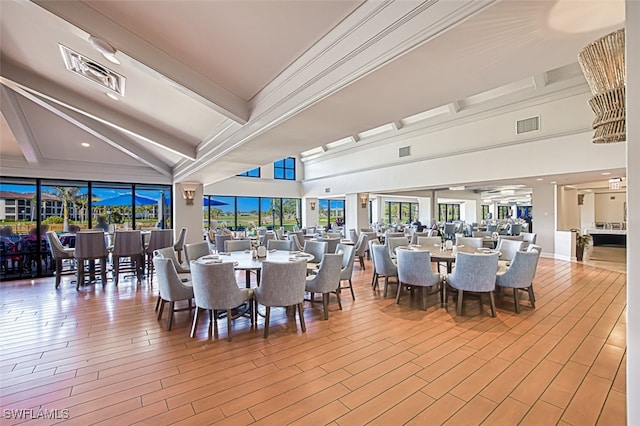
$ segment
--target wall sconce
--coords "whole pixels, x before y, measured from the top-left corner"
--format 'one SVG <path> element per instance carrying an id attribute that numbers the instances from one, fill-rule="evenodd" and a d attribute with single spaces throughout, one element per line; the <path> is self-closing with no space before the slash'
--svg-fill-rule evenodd
<path id="1" fill-rule="evenodd" d="M 362 195 L 360 196 L 361 208 L 366 208 L 368 200 L 368 195 Z"/>
<path id="2" fill-rule="evenodd" d="M 198 184 L 194 183 L 182 183 L 182 194 L 183 198 L 186 200 L 186 205 L 193 205 L 194 203 L 195 198 L 196 190 Z"/>
<path id="3" fill-rule="evenodd" d="M 311 210 L 315 210 L 316 206 L 316 201 L 310 201 L 310 206 Z"/>

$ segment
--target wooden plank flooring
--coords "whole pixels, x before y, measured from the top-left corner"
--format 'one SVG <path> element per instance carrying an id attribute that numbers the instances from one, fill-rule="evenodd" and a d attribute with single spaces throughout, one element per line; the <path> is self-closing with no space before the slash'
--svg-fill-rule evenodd
<path id="1" fill-rule="evenodd" d="M 262 339 L 262 317 L 257 329 L 251 329 L 248 320 L 237 319 L 232 342 L 226 342 L 226 322 L 220 321 L 220 340 L 214 341 L 207 336 L 207 322 L 202 320 L 195 339 L 189 339 L 190 315 L 185 312 L 176 314 L 173 329 L 165 332 L 165 320 L 158 322 L 154 311 L 157 288 L 123 279 L 118 286 L 88 286 L 77 293 L 68 276 L 56 292 L 53 278 L 0 283 L 0 329 L 3 344 L 0 357 L 2 424 L 165 424 L 198 425 L 208 424 L 393 425 L 399 424 L 496 425 L 622 425 L 626 424 L 625 274 L 583 264 L 541 259 L 534 283 L 538 309 L 530 309 L 525 296 L 521 315 L 515 315 L 510 295 L 498 303 L 497 318 L 490 318 L 487 302 L 482 313 L 476 300 L 467 300 L 462 317 L 457 317 L 452 300 L 446 311 L 432 297 L 427 311 L 418 310 L 415 300 L 406 295 L 398 306 L 394 303 L 395 285 L 387 298 L 371 290 L 371 264 L 354 271 L 355 302 L 344 291 L 342 312 L 332 298 L 329 321 L 322 321 L 322 303 L 305 304 L 306 335 L 283 309 L 274 309 L 269 339 Z M 39 415 L 58 419 L 29 418 Z"/>

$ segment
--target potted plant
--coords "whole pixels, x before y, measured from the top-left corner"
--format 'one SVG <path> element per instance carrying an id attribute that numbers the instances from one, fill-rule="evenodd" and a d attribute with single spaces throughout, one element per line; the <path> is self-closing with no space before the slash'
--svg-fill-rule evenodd
<path id="1" fill-rule="evenodd" d="M 576 233 L 576 257 L 577 261 L 583 261 L 584 252 L 585 248 L 589 246 L 592 237 L 588 234 L 581 234 L 579 229 L 574 228 L 570 230 Z"/>

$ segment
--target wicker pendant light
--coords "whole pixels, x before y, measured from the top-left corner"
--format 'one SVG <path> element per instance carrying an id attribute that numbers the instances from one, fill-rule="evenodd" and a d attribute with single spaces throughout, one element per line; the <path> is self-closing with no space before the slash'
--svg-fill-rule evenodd
<path id="1" fill-rule="evenodd" d="M 624 28 L 607 35 L 586 46 L 579 54 L 579 63 L 594 96 L 588 101 L 596 116 L 593 123 L 594 134 L 592 143 L 609 143 L 626 141 L 626 123 L 625 89 L 626 77 L 624 53 L 625 49 L 625 33 Z"/>

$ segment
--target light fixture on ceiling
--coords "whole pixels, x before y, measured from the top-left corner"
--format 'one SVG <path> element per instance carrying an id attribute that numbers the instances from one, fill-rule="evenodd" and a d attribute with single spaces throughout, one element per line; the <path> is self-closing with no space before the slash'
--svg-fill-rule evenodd
<path id="1" fill-rule="evenodd" d="M 501 190 L 500 193 L 503 196 L 513 196 L 515 193 L 515 191 L 511 189 L 507 189 L 505 190 Z"/>
<path id="2" fill-rule="evenodd" d="M 537 178 L 536 181 L 542 181 L 545 179 L 541 178 Z"/>
<path id="3" fill-rule="evenodd" d="M 83 147 L 90 147 L 90 144 L 86 142 L 82 142 L 81 145 Z"/>
<path id="4" fill-rule="evenodd" d="M 196 191 L 198 184 L 196 183 L 187 182 L 183 182 L 182 184 L 181 182 L 182 190 L 182 195 L 183 197 L 186 201 L 186 205 L 193 205 L 194 203 Z"/>
<path id="5" fill-rule="evenodd" d="M 548 182 L 551 184 L 557 184 L 557 181 L 550 181 L 552 182 Z"/>
<path id="6" fill-rule="evenodd" d="M 625 30 L 622 28 L 595 41 L 586 46 L 578 55 L 578 60 L 593 95 L 589 103 L 595 114 L 593 125 L 594 133 L 592 143 L 610 143 L 626 141 L 626 126 L 625 83 L 626 79 L 625 62 Z"/>
<path id="7" fill-rule="evenodd" d="M 611 172 L 602 172 L 601 175 L 605 176 L 610 175 L 611 175 Z"/>
<path id="8" fill-rule="evenodd" d="M 460 185 L 458 186 L 451 186 L 450 185 L 449 190 L 454 191 L 460 191 L 465 190 L 465 186 L 464 185 Z"/>
<path id="9" fill-rule="evenodd" d="M 90 36 L 89 41 L 94 49 L 95 49 L 102 54 L 104 58 L 115 64 L 120 64 L 120 61 L 116 58 L 115 53 L 116 55 L 117 50 L 105 41 L 99 38 L 94 36 Z"/>

